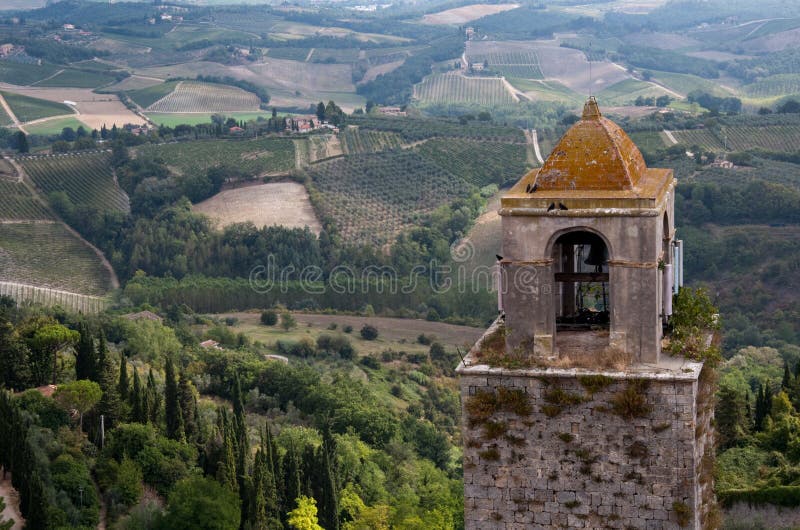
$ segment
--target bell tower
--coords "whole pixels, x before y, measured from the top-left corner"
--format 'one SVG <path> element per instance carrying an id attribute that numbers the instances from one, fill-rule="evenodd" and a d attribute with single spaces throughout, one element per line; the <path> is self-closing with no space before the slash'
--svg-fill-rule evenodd
<path id="1" fill-rule="evenodd" d="M 464 443 L 465 529 L 639 528 L 646 529 L 714 528 L 712 391 L 703 376 L 703 364 L 662 353 L 665 326 L 672 311 L 673 289 L 682 282 L 681 264 L 682 244 L 674 238 L 674 179 L 672 170 L 648 168 L 639 150 L 620 127 L 602 116 L 595 98 L 588 98 L 580 120 L 566 132 L 542 167 L 526 174 L 501 198 L 502 256 L 498 256 L 499 316 L 459 365 Z"/>
<path id="2" fill-rule="evenodd" d="M 642 362 L 658 363 L 660 356 L 663 323 L 671 312 L 671 290 L 673 285 L 674 211 L 675 180 L 671 170 L 647 168 L 641 153 L 620 127 L 602 116 L 593 97 L 584 106 L 582 118 L 564 135 L 542 167 L 525 175 L 502 199 L 502 292 L 509 350 L 540 357 L 600 354 L 606 349 Z"/>

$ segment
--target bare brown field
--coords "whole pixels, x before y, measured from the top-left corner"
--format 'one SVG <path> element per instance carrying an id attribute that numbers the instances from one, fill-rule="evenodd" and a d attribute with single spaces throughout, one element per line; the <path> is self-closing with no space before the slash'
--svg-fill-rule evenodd
<path id="1" fill-rule="evenodd" d="M 327 36 L 340 38 L 345 37 L 352 37 L 359 41 L 366 42 L 375 42 L 382 43 L 387 42 L 400 43 L 409 42 L 411 39 L 383 34 L 357 32 L 346 28 L 336 27 L 325 27 L 317 26 L 291 21 L 282 21 L 274 24 L 270 29 L 270 33 L 275 36 L 289 39 L 313 36 Z"/>
<path id="2" fill-rule="evenodd" d="M 461 24 L 487 16 L 517 8 L 519 4 L 475 4 L 451 9 L 436 13 L 424 15 L 422 19 L 422 23 L 433 25 L 454 24 Z"/>
<path id="3" fill-rule="evenodd" d="M 252 82 L 270 90 L 275 105 L 292 105 L 300 103 L 302 107 L 313 101 L 333 99 L 341 105 L 339 93 L 349 93 L 355 95 L 355 86 L 352 81 L 352 67 L 348 64 L 318 64 L 271 58 L 267 58 L 257 63 L 245 65 L 226 66 L 216 63 L 204 61 L 197 61 L 165 66 L 144 68 L 137 70 L 138 75 L 160 78 L 180 77 L 193 78 L 199 75 L 228 76 Z"/>
<path id="4" fill-rule="evenodd" d="M 258 227 L 277 225 L 293 228 L 302 228 L 308 226 L 311 231 L 317 234 L 321 231 L 321 226 L 312 207 L 305 187 L 301 184 L 293 182 L 278 182 L 244 186 L 224 190 L 210 198 L 193 206 L 194 211 L 207 215 L 218 229 L 236 223 L 251 222 Z"/>
<path id="5" fill-rule="evenodd" d="M 394 70 L 403 64 L 405 60 L 400 60 L 374 66 L 368 69 L 359 84 L 363 84 L 374 80 L 380 75 L 385 74 Z"/>
<path id="6" fill-rule="evenodd" d="M 104 90 L 113 91 L 129 91 L 142 89 L 161 84 L 164 80 L 157 78 L 140 76 L 136 75 L 132 75 L 115 84 L 109 86 Z"/>
<path id="7" fill-rule="evenodd" d="M 540 60 L 540 67 L 545 79 L 554 79 L 574 91 L 583 94 L 596 93 L 623 80 L 631 77 L 624 68 L 609 61 L 593 62 L 591 66 L 592 76 L 589 75 L 589 62 L 581 51 L 556 46 L 542 45 L 535 48 Z"/>
<path id="8" fill-rule="evenodd" d="M 121 126 L 128 123 L 143 124 L 144 120 L 128 109 L 124 105 L 115 94 L 95 94 L 91 89 L 69 88 L 23 87 L 4 83 L 0 83 L 0 88 L 23 95 L 61 103 L 65 101 L 75 102 L 77 105 L 72 106 L 78 113 L 75 117 L 92 129 L 99 129 L 104 125 L 110 128 L 114 124 Z"/>
<path id="9" fill-rule="evenodd" d="M 609 61 L 596 61 L 591 64 L 592 76 L 589 75 L 589 62 L 582 51 L 559 46 L 558 40 L 540 40 L 536 41 L 470 41 L 468 45 L 469 55 L 474 56 L 488 55 L 494 53 L 509 53 L 534 52 L 538 58 L 539 67 L 545 80 L 557 81 L 571 90 L 582 94 L 597 93 L 609 86 L 631 77 L 624 68 Z"/>
<path id="10" fill-rule="evenodd" d="M 790 48 L 797 48 L 800 44 L 800 28 L 793 29 L 744 41 L 741 45 L 746 53 L 760 53 L 781 51 Z"/>

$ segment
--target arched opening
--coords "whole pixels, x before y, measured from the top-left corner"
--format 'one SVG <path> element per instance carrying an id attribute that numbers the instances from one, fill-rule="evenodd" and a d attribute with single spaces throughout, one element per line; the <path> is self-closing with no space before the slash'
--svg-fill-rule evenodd
<path id="1" fill-rule="evenodd" d="M 662 249 L 661 258 L 659 262 L 659 269 L 661 270 L 660 281 L 661 311 L 662 325 L 662 336 L 668 324 L 670 316 L 672 315 L 672 298 L 675 282 L 674 274 L 672 234 L 670 228 L 669 219 L 666 212 L 663 217 L 662 238 Z"/>
<path id="2" fill-rule="evenodd" d="M 555 300 L 556 344 L 560 353 L 564 354 L 575 350 L 584 353 L 605 348 L 608 344 L 611 311 L 610 302 L 610 289 L 608 263 L 609 259 L 609 249 L 604 239 L 599 234 L 586 230 L 575 230 L 560 235 L 553 244 Z"/>

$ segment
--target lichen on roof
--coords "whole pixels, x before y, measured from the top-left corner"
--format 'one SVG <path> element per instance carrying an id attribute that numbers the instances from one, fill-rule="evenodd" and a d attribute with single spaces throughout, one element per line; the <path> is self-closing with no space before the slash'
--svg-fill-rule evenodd
<path id="1" fill-rule="evenodd" d="M 569 129 L 561 139 L 538 173 L 536 184 L 537 188 L 543 190 L 632 190 L 647 170 L 645 162 L 638 148 L 623 130 L 613 122 L 602 116 L 594 97 L 590 97 L 584 106 L 582 118 Z"/>

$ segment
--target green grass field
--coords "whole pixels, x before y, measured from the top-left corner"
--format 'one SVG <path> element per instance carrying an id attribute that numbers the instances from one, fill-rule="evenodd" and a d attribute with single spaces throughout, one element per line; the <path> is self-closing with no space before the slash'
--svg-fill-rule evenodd
<path id="1" fill-rule="evenodd" d="M 88 154 L 70 154 L 22 159 L 21 162 L 26 172 L 46 197 L 49 193 L 64 191 L 75 205 L 88 206 L 103 210 L 129 211 L 128 196 L 115 184 L 108 153 L 90 153 Z"/>
<path id="2" fill-rule="evenodd" d="M 240 169 L 250 175 L 278 172 L 287 172 L 295 168 L 294 141 L 284 138 L 272 138 L 268 137 L 251 140 L 204 140 L 191 142 L 141 146 L 136 152 L 143 155 L 152 154 L 163 158 L 169 166 L 184 174 L 203 171 L 216 166 L 227 166 Z"/>
<path id="3" fill-rule="evenodd" d="M 76 118 L 70 117 L 66 117 L 64 118 L 58 118 L 38 123 L 33 125 L 25 126 L 26 131 L 30 134 L 45 135 L 53 135 L 60 134 L 65 127 L 70 127 L 74 130 L 81 126 L 88 131 L 89 127 L 84 124 Z"/>
<path id="4" fill-rule="evenodd" d="M 47 63 L 40 65 L 23 64 L 10 61 L 0 61 L 0 81 L 7 83 L 19 85 L 27 85 L 39 81 L 56 73 L 61 68 Z"/>
<path id="5" fill-rule="evenodd" d="M 28 223 L 4 224 L 0 234 L 0 281 L 15 282 L 91 295 L 104 295 L 110 287 L 109 274 L 93 251 L 73 235 L 60 223 L 38 224 Z"/>
<path id="6" fill-rule="evenodd" d="M 50 219 L 51 215 L 32 195 L 28 189 L 24 184 L 3 179 L 0 179 L 0 219 L 7 220 L 33 220 Z"/>
<path id="7" fill-rule="evenodd" d="M 137 90 L 127 91 L 127 95 L 136 103 L 143 108 L 146 108 L 171 93 L 175 88 L 178 82 L 176 80 L 164 83 Z"/>
<path id="8" fill-rule="evenodd" d="M 211 122 L 211 116 L 215 113 L 165 113 L 149 112 L 145 115 L 156 124 L 171 127 L 183 124 L 194 125 Z M 243 120 L 246 121 L 254 120 L 260 117 L 267 119 L 272 115 L 266 112 L 226 112 L 222 113 L 227 117 L 231 117 L 239 121 Z"/>
<path id="9" fill-rule="evenodd" d="M 74 114 L 73 109 L 68 106 L 61 103 L 54 102 L 7 92 L 0 92 L 13 112 L 21 122 L 25 122 L 53 116 L 68 114 Z"/>

